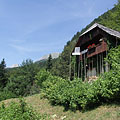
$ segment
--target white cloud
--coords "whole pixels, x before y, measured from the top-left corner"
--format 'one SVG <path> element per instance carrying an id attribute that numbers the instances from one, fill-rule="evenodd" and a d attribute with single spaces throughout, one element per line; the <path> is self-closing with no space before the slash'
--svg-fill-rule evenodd
<path id="1" fill-rule="evenodd" d="M 27 40 L 19 39 L 11 39 L 10 42 L 15 44 L 19 44 L 27 42 L 25 41 Z"/>
<path id="2" fill-rule="evenodd" d="M 10 44 L 9 46 L 16 49 L 17 51 L 22 52 L 32 52 L 33 50 L 32 49 L 21 46 L 20 45 Z"/>
<path id="3" fill-rule="evenodd" d="M 23 45 L 9 44 L 9 46 L 13 48 L 17 51 L 21 53 L 25 53 L 36 52 L 42 52 L 46 51 L 46 52 L 51 50 L 55 50 L 60 48 L 62 47 L 58 44 L 60 43 L 54 43 L 56 44 L 50 43 L 49 42 L 49 46 L 45 44 L 39 44 L 35 43 L 33 44 L 25 45 L 27 44 Z"/>

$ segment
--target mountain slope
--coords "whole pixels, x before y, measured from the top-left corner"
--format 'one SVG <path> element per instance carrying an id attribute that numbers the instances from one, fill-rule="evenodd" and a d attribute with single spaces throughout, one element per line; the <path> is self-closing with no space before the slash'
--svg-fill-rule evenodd
<path id="1" fill-rule="evenodd" d="M 60 54 L 61 53 L 51 53 L 52 59 L 58 58 Z M 46 55 L 45 55 L 41 57 L 39 61 L 43 60 L 47 60 L 50 54 Z"/>

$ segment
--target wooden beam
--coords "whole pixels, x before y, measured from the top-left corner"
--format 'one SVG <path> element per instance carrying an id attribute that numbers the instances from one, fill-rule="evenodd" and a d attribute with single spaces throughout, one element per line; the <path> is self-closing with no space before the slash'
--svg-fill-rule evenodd
<path id="1" fill-rule="evenodd" d="M 81 56 L 81 80 L 82 78 L 82 66 L 83 68 L 82 63 L 82 53 Z"/>
<path id="2" fill-rule="evenodd" d="M 101 73 L 101 53 L 99 54 L 100 60 L 100 75 Z"/>
<path id="3" fill-rule="evenodd" d="M 99 64 L 98 57 L 98 53 L 97 56 L 97 62 L 96 60 L 97 64 L 97 77 L 99 74 Z"/>
<path id="4" fill-rule="evenodd" d="M 75 74 L 76 70 L 75 69 L 76 69 L 75 66 L 76 68 L 75 63 L 74 61 L 74 78 L 75 80 Z"/>
<path id="5" fill-rule="evenodd" d="M 85 76 L 84 76 L 86 79 L 86 65 L 85 54 L 84 55 L 84 72 Z"/>
<path id="6" fill-rule="evenodd" d="M 81 76 L 79 75 L 80 73 L 80 56 L 78 56 L 78 78 Z"/>
<path id="7" fill-rule="evenodd" d="M 69 81 L 71 78 L 71 55 L 70 53 L 70 58 L 69 63 L 70 61 L 69 66 Z"/>

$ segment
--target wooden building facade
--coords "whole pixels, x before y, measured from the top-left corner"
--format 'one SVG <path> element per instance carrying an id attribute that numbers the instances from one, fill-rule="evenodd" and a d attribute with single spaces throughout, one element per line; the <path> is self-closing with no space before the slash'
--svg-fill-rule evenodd
<path id="1" fill-rule="evenodd" d="M 72 54 L 76 56 L 76 68 L 77 76 L 85 80 L 92 80 L 97 78 L 101 73 L 108 72 L 110 68 L 110 64 L 109 66 L 108 63 L 104 61 L 105 56 L 106 58 L 107 53 L 110 48 L 115 47 L 118 45 L 120 45 L 120 32 L 113 30 L 97 23 L 95 23 L 87 30 L 81 35 L 80 36 L 77 43 L 76 44 Z"/>

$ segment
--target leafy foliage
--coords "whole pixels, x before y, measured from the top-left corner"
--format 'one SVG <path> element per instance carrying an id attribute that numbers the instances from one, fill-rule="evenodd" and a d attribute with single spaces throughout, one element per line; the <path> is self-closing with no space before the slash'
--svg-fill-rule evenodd
<path id="1" fill-rule="evenodd" d="M 94 106 L 99 105 L 104 102 L 110 102 L 115 100 L 119 100 L 120 96 L 119 97 L 120 87 L 120 77 L 115 77 L 118 76 L 118 73 L 114 73 L 113 71 L 108 72 L 110 73 L 106 73 L 97 80 L 92 83 L 82 82 L 81 80 L 77 79 L 70 81 L 58 77 L 52 76 L 51 76 L 44 82 L 43 83 L 43 88 L 44 86 L 43 92 L 45 93 L 45 97 L 47 97 L 50 101 L 53 104 L 58 105 L 62 105 L 72 110 L 81 109 L 85 110 L 86 109 L 96 107 Z"/>
<path id="2" fill-rule="evenodd" d="M 8 99 L 17 97 L 13 92 L 9 91 L 8 91 L 2 90 L 4 91 L 0 91 L 0 101 Z"/>
<path id="3" fill-rule="evenodd" d="M 47 78 L 51 75 L 50 72 L 49 72 L 44 69 L 43 69 L 39 71 L 35 77 L 36 79 L 36 84 L 40 86 L 41 87 L 42 87 L 42 83 L 46 80 L 47 80 Z"/>
<path id="4" fill-rule="evenodd" d="M 6 91 L 10 91 L 16 95 L 17 96 L 25 96 L 30 94 L 30 89 L 31 91 L 32 86 L 34 86 L 35 78 L 36 73 L 37 75 L 38 69 L 33 63 L 31 60 L 25 60 L 27 61 L 23 61 L 22 65 L 17 70 L 13 71 L 14 72 L 10 74 L 8 83 L 7 84 L 5 88 Z"/>
<path id="5" fill-rule="evenodd" d="M 119 47 L 113 48 L 110 50 L 106 59 L 107 62 L 111 65 L 112 69 L 117 71 L 120 70 L 120 46 L 117 46 Z"/>
<path id="6" fill-rule="evenodd" d="M 3 120 L 44 120 L 48 117 L 45 115 L 41 115 L 37 114 L 34 110 L 33 112 L 33 108 L 28 106 L 24 101 L 25 100 L 20 99 L 20 103 L 12 103 L 7 107 L 6 108 L 4 104 L 2 104 L 2 106 L 0 108 L 0 119 Z"/>
<path id="7" fill-rule="evenodd" d="M 118 0 L 118 4 L 120 4 L 120 0 Z"/>

